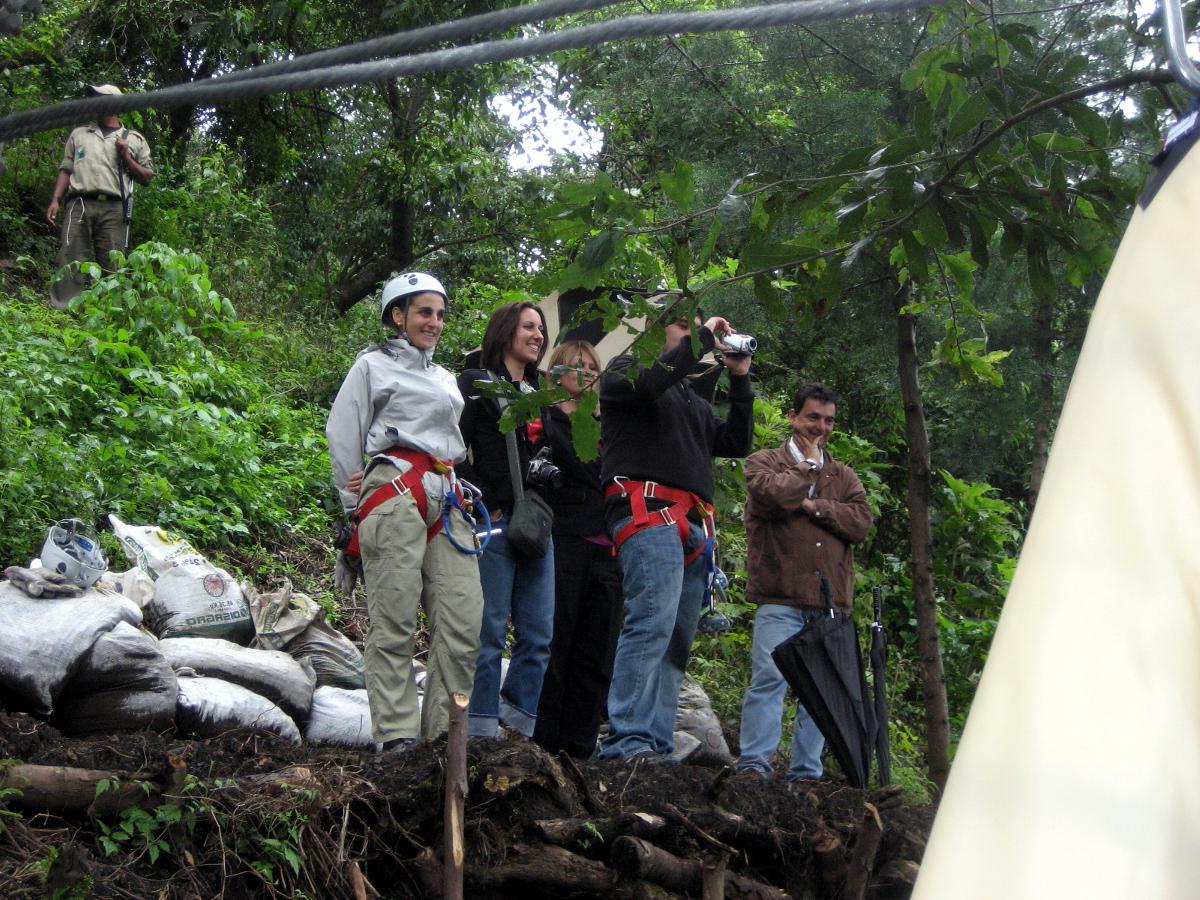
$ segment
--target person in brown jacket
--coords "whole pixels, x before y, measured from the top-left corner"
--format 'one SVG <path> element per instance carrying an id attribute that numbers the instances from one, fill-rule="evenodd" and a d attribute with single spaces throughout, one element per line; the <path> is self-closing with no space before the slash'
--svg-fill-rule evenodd
<path id="1" fill-rule="evenodd" d="M 771 650 L 802 629 L 811 618 L 826 612 L 821 590 L 822 578 L 829 579 L 836 614 L 849 615 L 853 607 L 854 581 L 851 544 L 864 540 L 871 526 L 872 515 L 862 483 L 852 469 L 832 458 L 825 446 L 836 422 L 836 395 L 825 385 L 811 382 L 798 390 L 788 414 L 792 434 L 780 448 L 760 450 L 747 458 L 745 468 L 748 494 L 745 513 L 748 559 L 747 600 L 758 604 L 753 633 L 751 683 L 743 699 L 737 770 L 768 776 L 778 747 L 787 685 L 771 656 Z M 787 780 L 816 779 L 822 775 L 823 736 L 802 704 L 798 703 Z"/>

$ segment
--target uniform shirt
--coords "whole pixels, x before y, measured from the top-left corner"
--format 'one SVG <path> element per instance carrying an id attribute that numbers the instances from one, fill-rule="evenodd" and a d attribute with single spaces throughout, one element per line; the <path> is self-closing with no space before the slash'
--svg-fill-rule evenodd
<path id="1" fill-rule="evenodd" d="M 127 130 L 120 126 L 106 136 L 98 123 L 73 129 L 67 139 L 60 169 L 71 173 L 68 194 L 80 193 L 85 194 L 103 193 L 122 198 L 133 189 L 133 178 L 127 174 L 119 178 L 119 155 L 116 142 Z M 132 156 L 142 166 L 152 172 L 149 148 L 143 136 L 136 131 L 128 130 L 126 139 Z M 122 180 L 127 190 L 122 190 Z"/>

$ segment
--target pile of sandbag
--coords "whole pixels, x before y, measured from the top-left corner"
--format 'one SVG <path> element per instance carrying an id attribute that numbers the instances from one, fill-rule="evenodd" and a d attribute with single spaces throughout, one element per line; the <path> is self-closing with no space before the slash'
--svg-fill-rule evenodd
<path id="1" fill-rule="evenodd" d="M 132 526 L 111 515 L 113 530 L 135 568 L 120 574 L 109 573 L 77 596 L 60 596 L 33 576 L 0 582 L 0 706 L 45 717 L 66 734 L 77 735 L 133 730 L 177 730 L 198 737 L 211 737 L 236 728 L 264 728 L 294 742 L 308 741 L 356 747 L 373 747 L 361 656 L 354 644 L 330 626 L 316 602 L 287 585 L 262 595 L 210 563 L 185 541 L 153 526 Z"/>

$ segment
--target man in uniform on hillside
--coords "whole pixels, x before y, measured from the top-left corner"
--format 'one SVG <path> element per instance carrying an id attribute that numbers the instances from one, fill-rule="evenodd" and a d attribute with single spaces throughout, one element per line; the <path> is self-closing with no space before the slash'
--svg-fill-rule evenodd
<path id="1" fill-rule="evenodd" d="M 800 388 L 788 413 L 791 434 L 781 447 L 761 450 L 748 457 L 745 468 L 748 495 L 745 510 L 748 579 L 746 599 L 758 605 L 753 631 L 751 683 L 743 698 L 738 769 L 768 776 L 780 738 L 787 684 L 770 655 L 774 648 L 801 630 L 814 616 L 827 614 L 821 591 L 821 579 L 829 579 L 836 614 L 851 614 L 854 592 L 852 544 L 866 539 L 873 518 L 862 484 L 851 468 L 832 458 L 825 446 L 835 425 L 836 397 L 828 387 L 814 382 Z M 823 773 L 821 757 L 825 739 L 803 705 L 798 703 L 787 780 L 818 779 Z"/>
<path id="2" fill-rule="evenodd" d="M 153 177 L 148 143 L 140 133 L 124 128 L 116 115 L 100 116 L 95 123 L 76 128 L 68 135 L 50 203 L 44 215 L 49 224 L 60 226 L 60 246 L 56 262 L 59 267 L 71 265 L 62 279 L 51 286 L 51 305 L 64 310 L 85 285 L 77 264 L 86 261 L 95 261 L 108 271 L 110 250 L 126 250 L 134 184 L 147 185 Z M 120 89 L 110 83 L 88 87 L 88 96 L 120 95 Z"/>

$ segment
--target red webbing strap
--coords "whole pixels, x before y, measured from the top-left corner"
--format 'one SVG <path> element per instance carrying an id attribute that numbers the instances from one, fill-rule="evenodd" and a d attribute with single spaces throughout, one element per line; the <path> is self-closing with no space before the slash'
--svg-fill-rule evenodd
<path id="1" fill-rule="evenodd" d="M 404 493 L 412 494 L 422 521 L 427 517 L 428 501 L 424 490 L 413 490 L 420 485 L 424 475 L 432 471 L 449 471 L 453 466 L 428 454 L 413 450 L 394 448 L 384 452 L 389 456 L 407 461 L 412 465 L 409 470 L 377 488 L 361 502 L 354 515 L 351 525 L 351 537 L 345 552 L 351 555 L 361 555 L 358 540 L 358 524 L 383 503 Z M 427 527 L 427 542 L 432 540 L 442 529 L 442 520 L 440 516 L 433 524 Z"/>
<path id="2" fill-rule="evenodd" d="M 616 533 L 613 539 L 613 550 L 614 556 L 623 543 L 635 534 L 647 528 L 662 525 L 674 525 L 684 546 L 688 543 L 690 527 L 687 517 L 691 510 L 697 508 L 701 510 L 707 523 L 712 521 L 713 507 L 693 493 L 668 487 L 654 482 L 642 482 L 623 479 L 610 483 L 605 489 L 605 497 L 621 495 L 628 498 L 630 504 L 632 519 Z M 673 505 L 653 512 L 646 511 L 646 497 L 668 501 Z M 684 565 L 688 565 L 704 551 L 703 545 L 685 556 Z"/>

